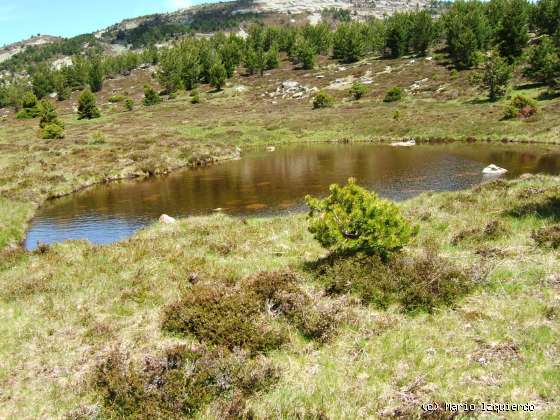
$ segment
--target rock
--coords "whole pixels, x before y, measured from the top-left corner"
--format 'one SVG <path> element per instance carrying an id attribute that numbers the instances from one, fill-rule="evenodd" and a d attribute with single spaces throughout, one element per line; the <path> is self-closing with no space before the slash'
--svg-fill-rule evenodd
<path id="1" fill-rule="evenodd" d="M 409 147 L 416 146 L 416 141 L 413 139 L 407 141 L 397 142 L 391 143 L 391 146 L 396 147 Z"/>
<path id="2" fill-rule="evenodd" d="M 276 150 L 275 146 L 269 146 L 265 149 L 269 152 L 274 152 Z"/>
<path id="3" fill-rule="evenodd" d="M 297 81 L 287 80 L 283 82 L 282 83 L 282 87 L 285 89 L 292 89 L 297 88 L 299 87 L 299 83 Z"/>
<path id="4" fill-rule="evenodd" d="M 169 225 L 170 224 L 175 224 L 177 220 L 165 214 L 163 214 L 159 219 L 159 221 L 160 223 Z"/>
<path id="5" fill-rule="evenodd" d="M 508 172 L 508 170 L 493 164 L 490 165 L 483 169 L 482 173 L 486 175 L 502 175 Z"/>

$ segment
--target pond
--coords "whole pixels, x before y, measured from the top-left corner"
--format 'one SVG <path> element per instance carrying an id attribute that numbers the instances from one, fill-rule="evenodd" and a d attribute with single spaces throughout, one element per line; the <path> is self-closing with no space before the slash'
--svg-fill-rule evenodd
<path id="1" fill-rule="evenodd" d="M 485 180 L 482 169 L 492 163 L 509 170 L 504 178 L 513 178 L 525 173 L 560 174 L 560 149 L 533 145 L 456 144 L 420 145 L 412 147 L 392 147 L 388 145 L 360 144 L 327 144 L 299 145 L 277 148 L 275 152 L 255 151 L 244 153 L 242 159 L 199 169 L 181 171 L 169 176 L 139 181 L 129 181 L 93 187 L 84 191 L 52 201 L 40 209 L 32 222 L 26 238 L 26 249 L 34 249 L 39 242 L 47 244 L 73 239 L 85 239 L 97 244 L 106 244 L 129 237 L 137 230 L 154 222 L 162 214 L 180 217 L 211 214 L 216 211 L 238 216 L 255 216 L 304 211 L 304 197 L 308 194 L 319 196 L 328 193 L 328 186 L 333 183 L 345 183 L 349 177 L 355 177 L 361 185 L 393 200 L 403 200 L 427 191 L 450 191 L 468 188 Z"/>

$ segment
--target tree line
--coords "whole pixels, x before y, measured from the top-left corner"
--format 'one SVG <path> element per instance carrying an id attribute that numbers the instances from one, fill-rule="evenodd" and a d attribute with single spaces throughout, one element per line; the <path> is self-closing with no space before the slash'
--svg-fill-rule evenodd
<path id="1" fill-rule="evenodd" d="M 329 55 L 345 63 L 355 62 L 370 54 L 396 58 L 411 54 L 425 55 L 435 46 L 443 46 L 451 63 L 459 70 L 482 66 L 481 77 L 492 99 L 499 97 L 510 78 L 513 65 L 526 61 L 526 75 L 555 89 L 560 85 L 560 0 L 541 0 L 535 3 L 524 0 L 491 0 L 487 2 L 460 0 L 447 5 L 444 12 L 436 16 L 427 11 L 398 13 L 386 18 L 357 22 L 344 19 L 297 27 L 289 25 L 277 26 L 252 25 L 246 37 L 218 33 L 210 38 L 187 37 L 175 43 L 171 48 L 157 50 L 154 46 L 138 52 L 133 51 L 114 57 L 97 54 L 75 55 L 70 66 L 55 71 L 44 62 L 29 69 L 30 78 L 0 82 L 0 106 L 11 105 L 18 109 L 25 92 L 31 89 L 39 99 L 55 91 L 61 100 L 68 96 L 69 91 L 89 87 L 94 92 L 100 90 L 106 78 L 127 73 L 143 64 L 159 64 L 157 78 L 166 93 L 172 93 L 180 89 L 194 89 L 198 83 L 209 83 L 220 89 L 241 65 L 248 74 L 260 74 L 279 65 L 279 53 L 284 52 L 299 68 L 312 69 L 318 55 Z M 527 50 L 531 33 L 535 34 L 530 41 L 534 44 Z"/>

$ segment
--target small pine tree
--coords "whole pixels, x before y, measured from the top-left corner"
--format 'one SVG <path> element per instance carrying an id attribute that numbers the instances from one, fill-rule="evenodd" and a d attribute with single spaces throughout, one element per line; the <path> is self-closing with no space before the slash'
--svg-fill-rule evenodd
<path id="1" fill-rule="evenodd" d="M 32 119 L 38 116 L 39 112 L 38 106 L 38 102 L 37 97 L 31 92 L 29 91 L 25 93 L 21 102 L 22 106 L 22 110 L 17 113 L 16 118 L 19 119 Z"/>
<path id="2" fill-rule="evenodd" d="M 151 86 L 145 84 L 144 89 L 144 100 L 143 102 L 145 106 L 150 106 L 155 105 L 161 102 L 162 100 L 160 96 L 158 94 Z"/>
<path id="3" fill-rule="evenodd" d="M 350 95 L 356 100 L 358 100 L 362 98 L 367 92 L 368 91 L 367 86 L 362 83 L 358 82 L 355 82 L 352 86 L 350 90 Z"/>
<path id="4" fill-rule="evenodd" d="M 39 127 L 43 128 L 51 124 L 55 124 L 59 125 L 63 128 L 63 123 L 58 119 L 58 115 L 55 108 L 49 100 L 43 98 L 38 106 L 40 120 Z"/>
<path id="5" fill-rule="evenodd" d="M 64 128 L 57 124 L 48 124 L 40 131 L 41 138 L 46 139 L 60 139 L 64 138 Z"/>
<path id="6" fill-rule="evenodd" d="M 505 59 L 495 54 L 490 57 L 488 57 L 484 65 L 480 79 L 481 81 L 480 86 L 488 91 L 488 96 L 492 102 L 505 95 L 510 81 L 512 77 L 512 71 L 511 66 L 508 65 Z"/>
<path id="7" fill-rule="evenodd" d="M 387 91 L 387 92 L 384 98 L 384 102 L 396 102 L 402 100 L 402 99 L 404 95 L 404 90 L 400 87 L 394 87 Z"/>
<path id="8" fill-rule="evenodd" d="M 97 57 L 92 60 L 89 70 L 89 75 L 88 82 L 90 86 L 92 92 L 97 92 L 101 91 L 103 85 L 104 79 L 104 72 L 103 65 L 100 58 Z"/>
<path id="9" fill-rule="evenodd" d="M 132 111 L 134 108 L 134 101 L 131 99 L 126 99 L 124 103 L 125 110 L 128 111 Z"/>
<path id="10" fill-rule="evenodd" d="M 81 94 L 78 99 L 78 119 L 94 119 L 100 117 L 100 112 L 96 105 L 96 98 L 94 94 L 89 89 L 85 89 Z"/>
<path id="11" fill-rule="evenodd" d="M 330 95 L 323 91 L 319 91 L 321 92 L 318 92 L 313 101 L 313 107 L 314 109 L 318 109 L 332 107 L 334 103 L 334 98 Z"/>
<path id="12" fill-rule="evenodd" d="M 310 42 L 300 37 L 297 42 L 295 48 L 295 57 L 298 62 L 301 63 L 302 67 L 307 70 L 313 69 L 315 65 L 316 55 L 315 51 Z"/>
<path id="13" fill-rule="evenodd" d="M 357 185 L 354 179 L 350 179 L 347 186 L 331 185 L 329 196 L 322 200 L 307 196 L 306 201 L 310 209 L 308 217 L 309 225 L 309 231 L 322 246 L 336 253 L 347 254 L 354 254 L 360 252 L 386 257 L 392 252 L 398 251 L 404 247 L 416 233 L 417 229 L 409 224 L 400 213 L 399 207 L 393 203 L 379 198 L 376 194 L 368 191 Z"/>
<path id="14" fill-rule="evenodd" d="M 220 91 L 225 84 L 227 76 L 227 72 L 226 69 L 222 63 L 216 63 L 211 67 L 209 76 L 210 80 L 209 81 L 212 86 Z"/>

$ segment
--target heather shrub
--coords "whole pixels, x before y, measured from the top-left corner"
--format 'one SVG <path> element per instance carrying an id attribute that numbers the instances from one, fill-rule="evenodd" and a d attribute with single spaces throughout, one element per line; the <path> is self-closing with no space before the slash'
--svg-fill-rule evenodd
<path id="1" fill-rule="evenodd" d="M 267 388 L 278 380 L 278 371 L 264 358 L 251 359 L 246 353 L 234 353 L 218 348 L 177 346 L 166 349 L 162 357 L 146 357 L 142 366 L 134 363 L 122 352 L 115 350 L 102 362 L 96 367 L 92 381 L 92 387 L 100 397 L 102 418 L 130 418 L 141 419 L 193 417 L 207 404 L 218 398 L 229 399 L 234 395 L 239 399 L 243 400 L 254 393 Z"/>
<path id="2" fill-rule="evenodd" d="M 547 226 L 533 231 L 531 237 L 539 247 L 547 247 L 551 248 L 556 249 L 560 247 L 560 224 L 555 224 L 553 225 Z"/>
<path id="3" fill-rule="evenodd" d="M 400 254 L 391 255 L 386 261 L 378 256 L 369 256 L 361 254 L 352 257 L 335 259 L 329 264 L 318 269 L 317 274 L 325 289 L 328 294 L 342 294 L 351 293 L 359 296 L 363 304 L 373 304 L 381 308 L 386 308 L 394 304 L 400 305 L 405 312 L 431 311 L 437 307 L 445 305 L 450 305 L 459 297 L 469 292 L 475 283 L 471 274 L 440 257 L 432 249 L 419 256 L 407 256 Z"/>
<path id="4" fill-rule="evenodd" d="M 317 94 L 314 98 L 313 103 L 313 107 L 314 109 L 318 109 L 332 107 L 334 104 L 334 98 L 330 95 L 325 92 L 321 91 L 317 93 Z"/>
<path id="5" fill-rule="evenodd" d="M 335 253 L 348 254 L 354 254 L 360 252 L 379 255 L 385 257 L 391 253 L 402 249 L 416 233 L 416 229 L 401 215 L 397 205 L 389 201 L 381 199 L 374 193 L 366 190 L 357 185 L 354 179 L 350 179 L 347 186 L 331 185 L 329 196 L 322 200 L 306 196 L 306 201 L 310 209 L 308 217 L 310 231 L 322 246 Z"/>
<path id="6" fill-rule="evenodd" d="M 400 87 L 394 87 L 387 91 L 387 92 L 384 98 L 384 102 L 394 102 L 402 100 L 404 96 L 404 90 Z"/>
<path id="7" fill-rule="evenodd" d="M 131 99 L 126 99 L 124 105 L 126 111 L 132 111 L 134 108 L 134 101 Z"/>
<path id="8" fill-rule="evenodd" d="M 295 273 L 283 272 L 261 272 L 243 280 L 237 285 L 228 285 L 218 281 L 197 283 L 180 301 L 165 308 L 163 318 L 163 328 L 170 332 L 194 335 L 202 342 L 227 348 L 231 350 L 240 348 L 253 354 L 264 353 L 279 348 L 287 339 L 286 330 L 277 321 L 273 322 L 272 315 L 295 326 L 303 335 L 311 339 L 326 339 L 333 330 L 336 322 L 336 311 L 326 305 L 321 306 L 312 300 L 298 284 Z"/>

